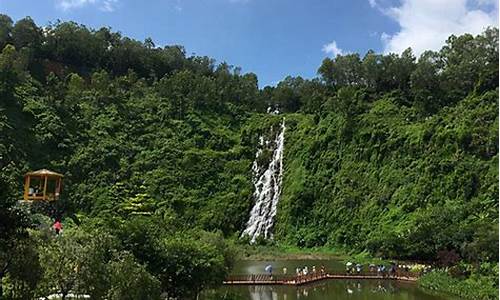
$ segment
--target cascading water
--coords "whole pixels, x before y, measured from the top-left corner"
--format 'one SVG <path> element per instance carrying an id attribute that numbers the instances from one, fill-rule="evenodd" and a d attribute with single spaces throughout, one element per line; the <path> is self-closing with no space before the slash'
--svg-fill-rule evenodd
<path id="1" fill-rule="evenodd" d="M 262 136 L 260 138 L 259 148 L 257 151 L 255 160 L 252 167 L 254 175 L 254 185 L 255 189 L 254 194 L 255 203 L 251 211 L 250 216 L 245 229 L 241 236 L 249 235 L 253 244 L 258 236 L 263 236 L 264 239 L 272 238 L 272 231 L 278 203 L 281 193 L 281 188 L 283 172 L 283 156 L 284 146 L 285 120 L 284 118 L 280 129 L 273 142 L 264 140 Z M 271 143 L 274 148 L 271 160 L 265 171 L 258 163 L 259 158 L 263 152 L 263 147 L 267 146 Z"/>

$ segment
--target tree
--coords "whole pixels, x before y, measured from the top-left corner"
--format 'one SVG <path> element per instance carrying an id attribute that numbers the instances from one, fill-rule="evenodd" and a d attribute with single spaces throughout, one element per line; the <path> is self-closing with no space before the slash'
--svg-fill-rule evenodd
<path id="1" fill-rule="evenodd" d="M 359 54 L 349 54 L 336 56 L 334 60 L 327 58 L 324 60 L 318 71 L 327 84 L 339 88 L 346 86 L 359 86 L 364 84 L 364 80 L 362 72 L 362 66 Z"/>
<path id="2" fill-rule="evenodd" d="M 12 37 L 13 45 L 19 50 L 24 47 L 32 48 L 36 53 L 40 48 L 42 43 L 43 37 L 41 29 L 37 27 L 33 20 L 29 17 L 27 17 L 18 21 L 17 21 L 12 29 Z"/>
<path id="3" fill-rule="evenodd" d="M 18 239 L 11 250 L 11 257 L 9 262 L 8 279 L 11 284 L 8 297 L 16 299 L 26 299 L 35 297 L 36 288 L 41 278 L 43 270 L 41 268 L 39 261 L 39 255 L 37 245 L 38 241 L 31 233 L 29 237 Z"/>
<path id="4" fill-rule="evenodd" d="M 11 33 L 13 25 L 13 21 L 12 20 L 9 16 L 2 14 L 0 14 L 0 48 L 3 49 L 6 45 L 8 43 L 11 41 Z"/>
<path id="5" fill-rule="evenodd" d="M 273 91 L 272 100 L 273 106 L 277 107 L 280 111 L 285 112 L 295 112 L 299 110 L 302 104 L 300 95 L 299 90 L 304 81 L 301 77 L 294 78 L 289 76 L 282 81 L 281 81 Z"/>
<path id="6" fill-rule="evenodd" d="M 16 181 L 14 180 L 16 173 L 13 169 L 13 165 L 3 166 L 1 167 L 0 178 L 0 299 L 3 294 L 2 278 L 12 271 L 16 274 L 16 270 L 19 270 L 17 265 L 19 250 L 24 248 L 25 239 L 28 237 L 27 228 L 30 224 L 29 219 L 25 211 L 16 206 L 16 195 L 13 189 Z M 2 158 L 2 154 L 0 151 L 0 158 Z"/>
<path id="7" fill-rule="evenodd" d="M 412 74 L 410 79 L 411 91 L 415 100 L 415 105 L 422 113 L 434 113 L 441 105 L 442 92 L 440 86 L 440 76 L 443 66 L 441 59 L 438 53 L 431 51 L 425 51 L 420 57 Z"/>
<path id="8" fill-rule="evenodd" d="M 107 293 L 107 299 L 117 300 L 154 299 L 160 299 L 160 284 L 159 280 L 149 273 L 144 266 L 136 262 L 133 256 L 126 252 L 124 252 L 119 254 L 116 258 L 109 262 L 108 267 L 107 265 L 109 275 L 110 287 Z"/>
<path id="9" fill-rule="evenodd" d="M 447 41 L 440 53 L 444 62 L 443 77 L 442 83 L 444 88 L 447 92 L 449 102 L 454 103 L 464 97 L 475 88 L 476 84 L 482 85 L 486 84 L 483 89 L 487 86 L 491 88 L 497 84 L 490 85 L 494 82 L 498 83 L 498 29 L 490 28 L 482 34 L 475 37 L 469 34 L 465 34 L 459 37 L 452 35 Z"/>
<path id="10" fill-rule="evenodd" d="M 110 237 L 101 232 L 94 235 L 77 228 L 72 229 L 65 229 L 63 234 L 54 237 L 40 246 L 40 263 L 44 271 L 42 281 L 40 285 L 40 293 L 45 295 L 55 293 L 60 294 L 62 299 L 64 300 L 70 292 L 77 294 L 89 294 L 95 299 L 99 299 L 105 295 L 108 288 L 108 279 L 106 265 L 107 264 L 112 242 Z"/>
<path id="11" fill-rule="evenodd" d="M 202 289 L 216 286 L 221 283 L 230 270 L 226 264 L 232 260 L 224 258 L 227 252 L 224 248 L 225 244 L 216 243 L 206 239 L 197 239 L 193 234 L 183 235 L 178 235 L 164 239 L 160 245 L 162 254 L 161 271 L 158 275 L 162 284 L 162 288 L 167 291 L 169 297 L 197 297 Z M 209 233 L 199 233 L 204 235 Z"/>

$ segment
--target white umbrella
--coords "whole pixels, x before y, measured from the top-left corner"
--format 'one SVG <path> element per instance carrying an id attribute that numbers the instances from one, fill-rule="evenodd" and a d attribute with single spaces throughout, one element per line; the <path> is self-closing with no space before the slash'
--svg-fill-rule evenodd
<path id="1" fill-rule="evenodd" d="M 265 271 L 271 273 L 272 273 L 272 265 L 268 265 L 265 267 Z"/>

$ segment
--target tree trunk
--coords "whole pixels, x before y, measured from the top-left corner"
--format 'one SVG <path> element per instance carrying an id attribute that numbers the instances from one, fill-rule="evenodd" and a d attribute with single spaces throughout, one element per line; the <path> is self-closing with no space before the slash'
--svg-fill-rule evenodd
<path id="1" fill-rule="evenodd" d="M 4 275 L 4 272 L 0 272 L 0 300 L 3 299 L 3 287 L 2 283 Z"/>

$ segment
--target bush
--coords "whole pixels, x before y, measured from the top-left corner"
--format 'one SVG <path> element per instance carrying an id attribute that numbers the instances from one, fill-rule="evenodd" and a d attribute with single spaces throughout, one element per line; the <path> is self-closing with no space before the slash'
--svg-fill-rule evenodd
<path id="1" fill-rule="evenodd" d="M 118 259 L 113 261 L 108 264 L 108 271 L 110 275 L 110 281 L 111 285 L 108 291 L 108 299 L 121 299 L 125 300 L 130 299 L 160 299 L 160 282 L 146 270 L 144 266 L 137 263 L 132 255 L 128 253 L 123 253 Z"/>
<path id="2" fill-rule="evenodd" d="M 459 296 L 468 299 L 486 300 L 499 299 L 498 294 L 498 276 L 486 276 L 475 273 L 469 277 L 464 279 L 455 278 L 450 275 L 445 270 L 435 270 L 422 276 L 419 281 L 420 286 L 433 291 L 444 292 Z"/>

